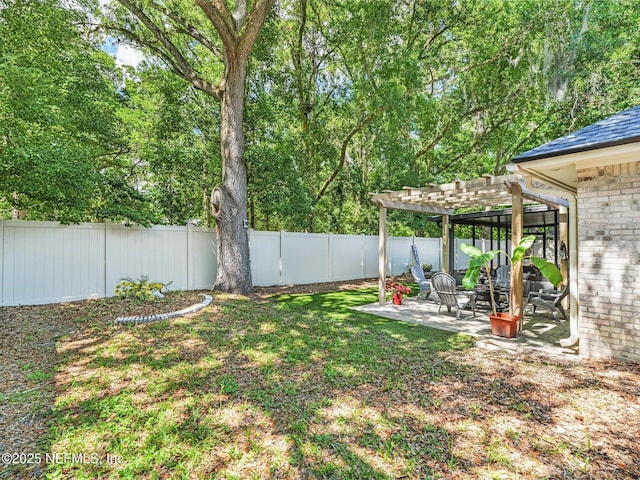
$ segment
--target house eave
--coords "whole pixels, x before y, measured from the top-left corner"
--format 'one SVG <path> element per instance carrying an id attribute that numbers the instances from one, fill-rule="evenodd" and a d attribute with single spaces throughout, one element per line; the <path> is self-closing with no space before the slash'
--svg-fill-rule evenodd
<path id="1" fill-rule="evenodd" d="M 552 153 L 538 155 L 531 157 L 517 157 L 512 160 L 514 164 L 520 165 L 528 169 L 532 169 L 539 170 L 545 167 L 552 166 L 557 168 L 566 165 L 574 165 L 576 169 L 613 164 L 626 163 L 640 160 L 640 137 L 635 137 L 629 141 L 613 142 L 607 145 L 598 145 L 588 149 L 579 149 L 574 151 L 568 150 Z"/>

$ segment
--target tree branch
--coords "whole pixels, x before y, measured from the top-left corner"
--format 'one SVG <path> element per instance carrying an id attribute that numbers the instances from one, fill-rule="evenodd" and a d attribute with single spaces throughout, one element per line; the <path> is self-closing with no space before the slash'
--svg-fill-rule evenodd
<path id="1" fill-rule="evenodd" d="M 504 53 L 510 45 L 515 44 L 519 39 L 521 35 L 519 35 L 504 42 L 500 47 L 494 56 L 491 57 L 473 64 L 471 64 L 459 70 L 453 71 L 450 75 L 439 77 L 432 81 L 432 83 L 439 82 L 443 82 L 444 80 L 452 75 L 456 76 L 458 75 L 495 62 L 503 58 Z"/>
<path id="2" fill-rule="evenodd" d="M 224 45 L 224 56 L 235 57 L 235 61 L 246 62 L 252 50 L 267 16 L 276 0 L 257 0 L 247 17 L 246 10 L 246 0 L 237 0 L 233 15 L 225 0 L 196 0 L 197 4 L 204 12 L 216 29 Z"/>
<path id="3" fill-rule="evenodd" d="M 507 123 L 515 117 L 515 115 L 509 117 L 503 118 L 499 121 L 493 125 L 483 134 L 478 136 L 474 142 L 466 149 L 454 158 L 446 165 L 438 171 L 439 175 L 450 168 L 459 160 L 472 151 L 479 145 L 488 137 L 490 137 L 492 132 L 499 127 Z M 464 115 L 471 115 L 483 109 L 477 108 L 469 111 Z"/>
<path id="4" fill-rule="evenodd" d="M 228 51 L 234 49 L 238 41 L 238 34 L 235 28 L 235 23 L 232 15 L 224 0 L 196 0 L 197 5 L 201 8 L 207 17 L 213 24 L 221 39 L 227 54 L 232 53 Z"/>
<path id="5" fill-rule="evenodd" d="M 201 33 L 198 29 L 184 18 L 174 13 L 165 7 L 155 2 L 150 2 L 150 5 L 155 9 L 174 21 L 178 32 L 185 34 L 196 40 L 215 55 L 218 59 L 222 60 L 222 54 L 218 47 Z"/>
<path id="6" fill-rule="evenodd" d="M 436 137 L 429 145 L 419 150 L 416 154 L 416 159 L 418 159 L 426 154 L 438 144 L 447 133 L 451 127 L 453 122 L 449 122 Z"/>
<path id="7" fill-rule="evenodd" d="M 544 118 L 529 132 L 523 137 L 521 141 L 516 144 L 512 149 L 511 147 L 511 152 L 508 159 L 510 160 L 513 154 L 521 149 L 524 144 L 543 126 L 547 123 L 547 122 L 559 109 L 553 110 L 548 111 Z"/>
<path id="8" fill-rule="evenodd" d="M 269 13 L 275 2 L 275 0 L 256 0 L 256 1 L 247 18 L 244 24 L 240 40 L 240 49 L 245 59 L 249 56 L 256 42 L 262 27 Z"/>
<path id="9" fill-rule="evenodd" d="M 220 87 L 205 80 L 195 71 L 176 46 L 168 37 L 154 22 L 149 16 L 136 5 L 128 0 L 116 0 L 124 7 L 140 20 L 140 21 L 151 33 L 165 50 L 144 40 L 139 36 L 128 30 L 123 28 L 117 28 L 116 30 L 129 34 L 131 39 L 149 48 L 157 55 L 166 62 L 174 73 L 191 83 L 194 87 L 210 95 L 219 100 L 221 99 L 221 94 Z"/>
<path id="10" fill-rule="evenodd" d="M 299 113 L 302 123 L 303 132 L 308 132 L 308 123 L 309 107 L 303 83 L 302 60 L 303 44 L 304 34 L 307 22 L 307 0 L 300 0 L 300 7 L 301 11 L 298 32 L 297 33 L 295 44 L 291 46 L 291 55 L 294 68 L 294 74 L 296 82 L 298 101 L 298 107 Z"/>
<path id="11" fill-rule="evenodd" d="M 341 171 L 346 161 L 348 146 L 353 137 L 363 129 L 367 125 L 382 111 L 382 107 L 379 107 L 365 117 L 349 132 L 344 140 L 343 139 L 341 150 L 341 155 L 339 163 L 327 180 L 323 184 L 316 196 L 316 201 L 318 201 L 325 193 L 327 189 Z"/>
<path id="12" fill-rule="evenodd" d="M 191 74 L 185 74 L 173 57 L 153 42 L 144 39 L 135 33 L 118 25 L 108 24 L 104 23 L 105 28 L 111 31 L 120 33 L 133 42 L 149 50 L 166 64 L 171 72 L 190 83 L 193 87 L 209 95 L 218 100 L 221 100 L 221 87 L 205 80 L 199 76 L 197 72 L 190 67 Z"/>
<path id="13" fill-rule="evenodd" d="M 442 168 L 438 170 L 437 174 L 441 174 L 446 171 L 462 158 L 472 151 L 480 144 L 483 139 L 482 135 L 475 140 L 467 149 L 455 157 L 447 164 Z"/>
<path id="14" fill-rule="evenodd" d="M 443 28 L 439 29 L 437 33 L 429 38 L 429 39 L 423 46 L 418 57 L 419 61 L 425 59 L 426 53 L 436 40 L 437 39 L 450 29 L 450 25 L 445 25 Z M 437 50 L 451 41 L 446 39 L 438 46 Z"/>

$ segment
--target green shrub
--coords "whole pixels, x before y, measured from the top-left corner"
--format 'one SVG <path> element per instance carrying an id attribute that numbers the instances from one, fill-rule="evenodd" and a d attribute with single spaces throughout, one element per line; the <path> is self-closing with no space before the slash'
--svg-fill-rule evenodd
<path id="1" fill-rule="evenodd" d="M 161 291 L 166 285 L 158 282 L 149 282 L 147 276 L 142 276 L 138 282 L 130 279 L 123 279 L 116 285 L 115 294 L 122 298 L 132 298 L 143 301 L 148 302 L 152 301 L 156 298 L 161 298 L 162 296 Z"/>

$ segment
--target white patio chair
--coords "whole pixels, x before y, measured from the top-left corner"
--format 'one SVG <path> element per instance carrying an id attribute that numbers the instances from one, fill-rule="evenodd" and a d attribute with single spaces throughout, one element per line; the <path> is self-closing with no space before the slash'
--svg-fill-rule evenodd
<path id="1" fill-rule="evenodd" d="M 420 264 L 415 263 L 411 269 L 411 272 L 415 282 L 419 285 L 420 290 L 416 298 L 418 299 L 422 298 L 426 300 L 429 296 L 431 292 L 431 287 L 429 283 L 424 276 L 424 272 Z"/>
<path id="2" fill-rule="evenodd" d="M 496 269 L 496 279 L 495 283 L 497 287 L 504 288 L 510 288 L 510 265 L 502 265 Z"/>
<path id="3" fill-rule="evenodd" d="M 471 307 L 473 317 L 475 317 L 475 302 L 476 296 L 475 292 L 457 290 L 455 278 L 447 273 L 441 272 L 433 274 L 432 281 L 433 289 L 440 299 L 440 303 L 438 311 L 439 316 L 442 306 L 446 306 L 449 313 L 452 307 L 456 307 L 456 319 L 460 319 L 461 311 L 467 307 Z"/>

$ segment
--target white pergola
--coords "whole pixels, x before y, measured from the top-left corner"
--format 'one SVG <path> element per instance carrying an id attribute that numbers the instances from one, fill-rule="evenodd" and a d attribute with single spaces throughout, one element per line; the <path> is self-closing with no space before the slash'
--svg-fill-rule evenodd
<path id="1" fill-rule="evenodd" d="M 448 258 L 449 233 L 448 222 L 449 216 L 458 208 L 512 206 L 511 241 L 513 250 L 521 240 L 523 231 L 523 198 L 532 202 L 550 204 L 554 206 L 563 204 L 563 200 L 551 196 L 535 193 L 526 188 L 521 176 L 514 174 L 500 176 L 486 175 L 479 179 L 468 181 L 455 181 L 451 183 L 439 185 L 430 185 L 418 188 L 406 187 L 398 191 L 386 191 L 370 194 L 371 200 L 379 206 L 379 302 L 382 306 L 386 301 L 385 289 L 386 277 L 387 243 L 386 220 L 387 210 L 391 209 L 438 215 L 442 215 L 442 242 L 443 246 L 442 271 L 449 271 Z M 516 312 L 523 312 L 522 267 L 512 270 L 511 279 L 512 302 L 516 305 Z"/>

